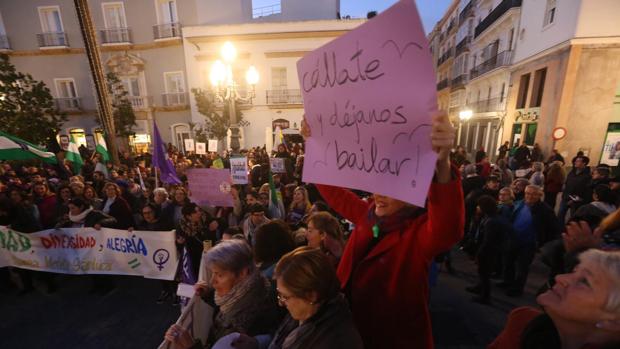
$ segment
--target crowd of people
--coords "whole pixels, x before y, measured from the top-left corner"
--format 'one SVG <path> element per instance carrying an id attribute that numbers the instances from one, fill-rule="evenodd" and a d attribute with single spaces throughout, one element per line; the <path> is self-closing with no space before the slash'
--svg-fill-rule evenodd
<path id="1" fill-rule="evenodd" d="M 241 152 L 248 159 L 248 184 L 232 186 L 233 207 L 202 207 L 191 201 L 185 174 L 189 168 L 230 168 L 230 155 L 213 153 L 207 156 L 181 153 L 171 146 L 167 149 L 183 184 L 171 185 L 159 182 L 150 165 L 150 155 L 122 154 L 120 167 L 103 162 L 99 154 L 82 149 L 85 164 L 79 173 L 71 173 L 71 166 L 33 166 L 6 162 L 0 166 L 0 224 L 24 233 L 60 227 L 84 227 L 147 231 L 174 231 L 178 251 L 186 251 L 196 277 L 203 259 L 206 278 L 195 285 L 196 295 L 216 309 L 206 344 L 196 339 L 184 327 L 173 324 L 163 336 L 177 348 L 207 348 L 229 333 L 241 334 L 232 344 L 237 348 L 433 348 L 433 339 L 428 305 L 431 264 L 450 261 L 458 246 L 476 262 L 480 281 L 467 289 L 474 294 L 473 301 L 490 305 L 492 290 L 499 287 L 511 298 L 523 295 L 530 266 L 537 255 L 549 266 L 548 283 L 540 286 L 538 302 L 542 308 L 517 308 L 510 315 L 505 329 L 488 348 L 611 348 L 620 343 L 620 252 L 613 251 L 620 248 L 620 177 L 613 177 L 609 166 L 589 167 L 589 159 L 580 153 L 567 164 L 557 150 L 545 161 L 540 146 L 502 144 L 494 163 L 482 148 L 470 157 L 462 146 L 452 150 L 455 130 L 444 113 L 434 115 L 430 141 L 439 155 L 425 207 L 419 207 L 379 194 L 302 182 L 304 144 L 280 145 L 271 155 L 261 146 Z M 55 274 L 12 269 L 21 279 L 21 293 L 33 292 L 32 279 L 40 279 L 51 293 L 57 289 Z M 176 287 L 181 275 L 174 280 L 161 282 L 161 293 L 156 302 L 177 304 Z M 92 276 L 92 292 L 107 293 L 116 287 L 111 277 Z M 270 157 L 284 158 L 285 172 L 273 174 L 270 170 Z M 7 267 L 0 269 L 0 288 L 12 287 Z M 301 131 L 306 138 L 312 135 L 306 123 Z"/>

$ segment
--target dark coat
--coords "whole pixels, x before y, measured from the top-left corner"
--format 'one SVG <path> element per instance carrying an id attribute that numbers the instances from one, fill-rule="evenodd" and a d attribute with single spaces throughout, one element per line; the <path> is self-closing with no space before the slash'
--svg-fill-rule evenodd
<path id="1" fill-rule="evenodd" d="M 530 207 L 535 231 L 536 231 L 536 242 L 539 247 L 550 241 L 559 238 L 563 227 L 552 208 L 544 202 L 540 201 Z M 511 221 L 514 222 L 520 211 L 527 204 L 522 200 L 515 208 L 512 214 Z M 513 235 L 511 240 L 516 243 Z"/>
<path id="2" fill-rule="evenodd" d="M 342 295 L 339 295 L 320 307 L 317 313 L 307 320 L 297 333 L 294 341 L 289 346 L 283 347 L 284 342 L 294 329 L 299 328 L 299 321 L 294 320 L 289 314 L 281 323 L 268 349 L 300 349 L 311 348 L 334 349 L 363 349 L 363 344 L 361 338 L 353 322 L 352 316 L 346 301 Z"/>
<path id="3" fill-rule="evenodd" d="M 117 222 L 114 228 L 119 229 L 127 229 L 134 225 L 132 211 L 128 203 L 121 197 L 116 197 L 114 202 L 110 206 L 108 214 L 116 219 Z M 109 199 L 106 199 L 101 207 L 104 207 Z"/>
<path id="4" fill-rule="evenodd" d="M 478 261 L 479 268 L 483 268 L 487 270 L 492 270 L 495 268 L 498 256 L 501 252 L 502 245 L 505 237 L 512 234 L 512 226 L 509 220 L 505 217 L 501 215 L 495 215 L 495 216 L 483 218 L 481 229 L 479 230 L 478 243 L 478 248 L 476 256 L 476 260 Z"/>
<path id="5" fill-rule="evenodd" d="M 117 223 L 115 218 L 97 210 L 92 210 L 86 217 L 84 221 L 84 227 L 93 227 L 98 224 L 103 227 L 110 228 L 115 228 Z M 72 226 L 73 222 L 68 218 L 64 219 L 56 225 L 56 228 L 67 228 Z"/>
<path id="6" fill-rule="evenodd" d="M 588 197 L 589 189 L 589 185 L 591 181 L 591 175 L 588 167 L 587 168 L 578 173 L 574 167 L 568 174 L 565 181 L 564 189 L 562 195 L 563 201 L 568 201 L 570 195 L 580 197 L 582 200 L 581 204 L 585 204 L 589 203 L 590 199 Z"/>

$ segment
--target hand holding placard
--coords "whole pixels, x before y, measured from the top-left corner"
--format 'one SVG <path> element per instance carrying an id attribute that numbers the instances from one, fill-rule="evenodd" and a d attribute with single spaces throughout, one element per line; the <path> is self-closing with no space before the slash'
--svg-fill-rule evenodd
<path id="1" fill-rule="evenodd" d="M 305 182 L 323 183 L 375 192 L 418 205 L 424 204 L 434 171 L 437 155 L 433 150 L 430 136 L 432 129 L 431 111 L 436 109 L 435 79 L 429 48 L 413 1 L 400 1 L 385 12 L 345 35 L 304 56 L 298 63 L 298 72 L 304 100 L 305 120 L 312 129 L 312 137 L 307 139 L 303 178 Z M 438 129 L 437 148 L 445 149 L 444 137 L 450 130 L 443 125 Z"/>

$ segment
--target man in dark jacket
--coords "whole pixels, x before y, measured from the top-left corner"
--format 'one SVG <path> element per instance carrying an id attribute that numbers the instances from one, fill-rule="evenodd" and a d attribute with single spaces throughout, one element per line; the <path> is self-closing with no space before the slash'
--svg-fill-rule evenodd
<path id="1" fill-rule="evenodd" d="M 521 295 L 527 280 L 529 269 L 535 255 L 537 248 L 559 237 L 562 228 L 552 209 L 541 200 L 543 193 L 543 189 L 535 185 L 526 186 L 524 201 L 518 204 L 515 208 L 511 218 L 513 233 L 507 237 L 504 254 L 504 281 L 499 286 L 507 288 L 506 295 L 516 297 Z"/>
<path id="2" fill-rule="evenodd" d="M 563 223 L 566 222 L 566 214 L 570 208 L 571 215 L 581 206 L 590 202 L 588 197 L 589 187 L 592 178 L 588 167 L 587 167 L 589 160 L 586 156 L 579 156 L 574 159 L 574 167 L 568 174 L 565 181 L 564 188 L 558 216 Z"/>
<path id="3" fill-rule="evenodd" d="M 479 281 L 477 285 L 466 289 L 467 291 L 479 294 L 471 300 L 484 304 L 489 304 L 490 300 L 491 284 L 491 275 L 494 270 L 501 251 L 502 244 L 507 233 L 509 236 L 512 229 L 510 222 L 505 217 L 498 215 L 497 202 L 494 198 L 488 195 L 482 195 L 477 202 L 477 207 L 482 216 L 479 230 L 476 239 L 478 246 L 475 260 L 478 266 Z"/>

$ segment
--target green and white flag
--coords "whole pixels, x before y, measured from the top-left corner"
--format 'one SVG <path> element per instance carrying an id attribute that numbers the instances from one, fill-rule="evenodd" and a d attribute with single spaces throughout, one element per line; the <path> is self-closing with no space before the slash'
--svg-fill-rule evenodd
<path id="1" fill-rule="evenodd" d="M 57 164 L 57 160 L 55 154 L 21 139 L 0 131 L 0 160 L 16 160 L 39 159 L 47 163 L 53 164 Z"/>
<path id="2" fill-rule="evenodd" d="M 102 160 L 104 162 L 109 162 L 110 160 L 110 155 L 109 155 L 105 139 L 103 136 L 98 134 L 97 136 L 97 140 L 96 151 L 97 153 L 101 154 Z"/>
<path id="3" fill-rule="evenodd" d="M 73 163 L 74 174 L 79 174 L 83 165 L 83 160 L 79 152 L 78 146 L 71 134 L 70 138 L 70 142 L 67 149 L 65 158 Z"/>

